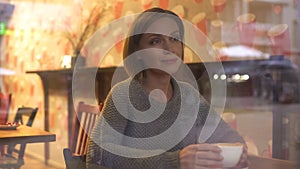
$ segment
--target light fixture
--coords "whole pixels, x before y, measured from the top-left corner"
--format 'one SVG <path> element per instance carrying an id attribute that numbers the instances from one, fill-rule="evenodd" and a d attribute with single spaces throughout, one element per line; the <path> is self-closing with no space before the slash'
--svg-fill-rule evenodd
<path id="1" fill-rule="evenodd" d="M 213 76 L 214 80 L 217 80 L 219 78 L 218 74 L 214 74 Z"/>
<path id="2" fill-rule="evenodd" d="M 222 74 L 220 77 L 221 80 L 226 80 L 226 78 L 227 78 L 225 74 Z"/>

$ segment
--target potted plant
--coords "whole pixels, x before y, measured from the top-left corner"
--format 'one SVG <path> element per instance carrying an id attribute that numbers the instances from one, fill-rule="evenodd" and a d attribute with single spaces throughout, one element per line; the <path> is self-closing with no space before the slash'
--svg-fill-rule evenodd
<path id="1" fill-rule="evenodd" d="M 73 56 L 71 66 L 73 67 L 78 58 L 79 60 L 80 58 L 80 66 L 84 66 L 85 62 L 85 58 L 81 56 L 81 51 L 83 47 L 86 42 L 90 37 L 98 28 L 100 25 L 100 21 L 104 14 L 107 9 L 103 4 L 96 4 L 91 10 L 87 18 L 83 18 L 82 22 L 77 30 L 71 30 L 66 33 L 65 36 L 71 44 L 73 52 L 72 53 Z M 83 10 L 81 5 L 79 13 L 83 13 Z"/>

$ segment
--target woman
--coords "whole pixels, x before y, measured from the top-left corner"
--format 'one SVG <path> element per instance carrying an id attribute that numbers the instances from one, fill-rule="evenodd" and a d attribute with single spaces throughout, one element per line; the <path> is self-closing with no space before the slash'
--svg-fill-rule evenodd
<path id="1" fill-rule="evenodd" d="M 128 37 L 125 42 L 124 49 L 124 66 L 131 78 L 119 83 L 112 88 L 106 100 L 103 108 L 102 115 L 98 120 L 91 137 L 87 157 L 87 167 L 91 168 L 96 165 L 119 169 L 160 168 L 167 169 L 176 168 L 185 169 L 208 168 L 221 168 L 223 158 L 220 154 L 221 150 L 216 146 L 210 143 L 227 142 L 244 142 L 241 136 L 235 131 L 234 131 L 221 119 L 216 129 L 205 143 L 198 143 L 198 139 L 209 111 L 209 106 L 205 101 L 191 85 L 175 80 L 175 75 L 182 65 L 184 49 L 183 36 L 184 38 L 184 27 L 180 18 L 174 13 L 170 11 L 157 8 L 152 8 L 140 14 L 133 24 Z M 246 147 L 237 168 L 246 162 Z"/>

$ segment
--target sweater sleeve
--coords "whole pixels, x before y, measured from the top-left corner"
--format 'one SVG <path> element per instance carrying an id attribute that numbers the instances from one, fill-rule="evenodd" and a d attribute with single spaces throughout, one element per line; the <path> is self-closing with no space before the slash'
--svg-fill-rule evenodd
<path id="1" fill-rule="evenodd" d="M 122 139 L 116 139 L 116 136 L 111 132 L 103 130 L 103 118 L 114 130 L 123 135 L 126 131 L 127 123 L 127 119 L 118 113 L 118 112 L 114 106 L 113 101 L 111 95 L 109 95 L 103 107 L 102 114 L 98 119 L 90 139 L 88 149 L 86 162 L 87 168 L 98 168 L 94 166 L 105 167 L 113 169 L 138 169 L 142 168 L 147 169 L 174 169 L 179 168 L 179 151 L 169 152 L 165 152 L 161 154 L 155 156 L 144 158 L 131 158 L 118 155 L 104 148 L 102 144 L 107 145 L 120 152 L 127 151 L 129 147 L 125 146 L 122 142 Z M 142 151 L 137 149 L 137 151 L 143 152 Z"/>
<path id="2" fill-rule="evenodd" d="M 212 133 L 211 135 L 206 142 L 209 143 L 219 143 L 223 142 L 232 143 L 238 142 L 245 143 L 244 139 L 243 138 L 237 131 L 233 129 L 223 120 L 219 114 L 214 111 L 212 111 L 210 115 L 215 121 L 218 121 L 217 127 L 215 129 Z M 197 124 L 203 127 L 204 124 L 208 126 L 210 125 L 215 126 L 215 124 L 204 123 L 208 120 L 207 119 L 209 110 L 209 105 L 206 101 L 202 99 L 202 101 L 200 104 L 200 123 Z"/>
<path id="3" fill-rule="evenodd" d="M 240 142 L 241 143 L 245 143 L 245 142 L 241 135 L 235 130 L 230 127 L 225 121 L 220 118 L 220 121 L 216 129 L 213 133 L 211 137 L 208 140 L 208 142 L 213 143 L 219 142 L 232 143 Z"/>

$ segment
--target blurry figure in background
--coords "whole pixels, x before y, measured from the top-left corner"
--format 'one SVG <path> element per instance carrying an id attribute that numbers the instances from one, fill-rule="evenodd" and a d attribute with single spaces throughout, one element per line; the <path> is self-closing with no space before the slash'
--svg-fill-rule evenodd
<path id="1" fill-rule="evenodd" d="M 242 137 L 217 115 L 213 116 L 220 120 L 218 125 L 213 133 L 205 143 L 199 143 L 198 139 L 209 112 L 209 106 L 205 100 L 194 87 L 187 83 L 175 80 L 172 75 L 177 73 L 182 64 L 184 49 L 184 27 L 181 19 L 174 13 L 170 11 L 157 8 L 153 8 L 145 11 L 137 17 L 133 25 L 125 42 L 123 55 L 125 68 L 130 77 L 126 80 L 119 83 L 112 88 L 104 104 L 102 111 L 102 115 L 98 118 L 90 140 L 87 156 L 87 168 L 99 167 L 102 166 L 115 169 L 134 169 L 147 168 L 163 169 L 176 168 L 184 169 L 209 168 L 221 168 L 223 158 L 221 155 L 221 149 L 212 143 L 228 142 L 233 143 L 239 142 L 245 143 Z M 245 145 L 243 152 L 236 168 L 240 168 L 247 165 L 247 149 Z M 176 130 L 172 131 L 167 136 L 157 140 L 154 139 L 165 132 L 173 129 L 173 123 L 178 123 Z M 179 137 L 183 138 L 170 148 L 165 148 L 171 144 Z M 136 70 L 140 66 L 146 68 L 141 71 Z M 137 140 L 144 140 L 141 143 Z"/>
<path id="2" fill-rule="evenodd" d="M 2 93 L 1 87 L 0 89 L 0 124 L 6 124 L 8 119 L 10 106 L 11 102 L 11 94 L 8 94 Z M 0 145 L 0 157 L 5 154 L 5 153 L 4 149 L 5 150 L 3 145 Z"/>
<path id="3" fill-rule="evenodd" d="M 9 110 L 11 102 L 11 94 L 2 93 L 1 88 L 0 89 L 0 124 L 4 124 L 7 123 L 9 112 Z"/>

